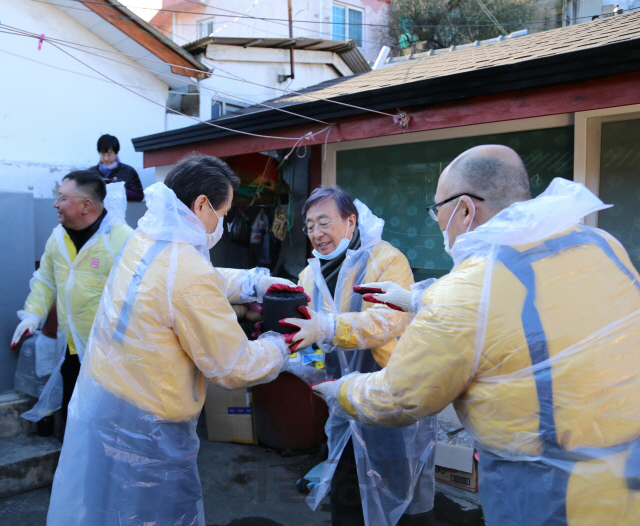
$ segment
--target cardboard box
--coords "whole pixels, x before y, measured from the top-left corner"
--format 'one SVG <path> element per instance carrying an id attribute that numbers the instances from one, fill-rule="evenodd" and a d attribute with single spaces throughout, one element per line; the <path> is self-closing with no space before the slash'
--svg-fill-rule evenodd
<path id="1" fill-rule="evenodd" d="M 251 406 L 251 395 L 249 389 L 241 389 L 229 391 L 208 382 L 205 403 L 205 413 L 208 437 L 208 441 L 230 442 L 252 444 L 257 443 L 254 431 Z"/>
<path id="2" fill-rule="evenodd" d="M 436 468 L 435 479 L 456 487 L 471 491 L 477 491 L 478 487 L 478 477 L 477 462 L 474 457 L 475 453 L 475 448 L 462 445 L 457 445 L 437 442 L 436 446 L 435 459 Z M 440 422 L 452 428 L 463 427 L 451 403 L 437 416 Z"/>
<path id="3" fill-rule="evenodd" d="M 470 447 L 453 445 L 437 442 L 435 456 L 435 476 L 436 480 L 470 491 L 477 491 L 478 487 L 478 477 L 477 462 L 474 457 L 475 449 Z"/>

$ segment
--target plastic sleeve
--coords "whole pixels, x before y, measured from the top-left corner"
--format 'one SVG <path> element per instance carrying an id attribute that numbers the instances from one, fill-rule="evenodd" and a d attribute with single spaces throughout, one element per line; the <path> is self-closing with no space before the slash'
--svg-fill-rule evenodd
<path id="1" fill-rule="evenodd" d="M 227 283 L 227 298 L 230 303 L 235 304 L 241 304 L 253 301 L 260 301 L 263 299 L 258 297 L 258 279 L 262 276 L 270 276 L 269 269 L 257 267 L 249 270 L 222 268 L 215 269 L 222 274 Z"/>
<path id="2" fill-rule="evenodd" d="M 422 306 L 421 298 L 425 290 L 438 280 L 434 278 L 430 278 L 411 285 L 412 296 L 410 313 L 414 314 L 418 312 Z"/>
<path id="3" fill-rule="evenodd" d="M 320 391 L 329 409 L 330 413 L 343 419 L 348 419 L 352 420 L 357 419 L 355 415 L 344 410 L 339 401 L 339 395 L 346 384 L 355 377 L 362 375 L 359 373 L 355 372 L 340 378 L 341 379 L 320 384 Z"/>
<path id="4" fill-rule="evenodd" d="M 464 391 L 470 381 L 474 363 L 476 323 L 479 309 L 479 294 L 474 294 L 473 285 L 467 282 L 463 287 L 464 277 L 454 277 L 440 282 L 430 290 L 423 299 L 428 304 L 420 310 L 400 340 L 393 353 L 386 368 L 375 373 L 359 375 L 346 385 L 339 399 L 343 409 L 368 425 L 397 426 L 406 426 L 424 417 L 436 414 L 453 401 Z M 438 289 L 444 289 L 442 295 Z"/>
<path id="5" fill-rule="evenodd" d="M 223 291 L 224 284 L 214 274 L 205 274 L 198 277 L 186 287 L 172 296 L 172 309 L 174 330 L 184 351 L 188 354 L 202 373 L 216 384 L 227 389 L 235 389 L 268 382 L 276 378 L 284 366 L 289 353 L 283 336 L 267 333 L 257 341 L 249 341 L 237 321 L 237 317 Z"/>
<path id="6" fill-rule="evenodd" d="M 333 344 L 346 349 L 368 349 L 383 346 L 402 334 L 409 323 L 409 314 L 391 309 L 385 305 L 363 302 L 365 309 L 360 312 L 354 312 L 334 314 L 336 327 Z M 382 272 L 371 281 L 391 281 L 408 290 L 413 283 L 413 275 L 408 262 L 402 254 L 399 254 L 387 262 Z"/>
<path id="7" fill-rule="evenodd" d="M 30 284 L 31 291 L 26 300 L 24 309 L 18 313 L 20 317 L 29 314 L 38 317 L 41 323 L 45 320 L 55 301 L 56 292 L 54 268 L 50 252 L 53 241 L 53 234 L 48 241 L 40 262 L 40 268 L 35 272 Z"/>

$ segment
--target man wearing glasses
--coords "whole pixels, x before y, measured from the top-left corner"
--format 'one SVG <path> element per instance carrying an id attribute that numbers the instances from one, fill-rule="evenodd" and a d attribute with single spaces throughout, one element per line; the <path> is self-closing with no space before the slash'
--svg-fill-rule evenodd
<path id="1" fill-rule="evenodd" d="M 583 217 L 608 207 L 581 184 L 555 178 L 544 193 L 531 200 L 527 172 L 521 158 L 507 146 L 485 145 L 463 152 L 440 175 L 434 206 L 428 208 L 444 235 L 445 247 L 455 260 L 453 270 L 423 291 L 417 313 L 400 340 L 384 370 L 369 374 L 355 373 L 341 380 L 314 386 L 334 414 L 370 425 L 404 427 L 440 411 L 452 401 L 465 428 L 475 437 L 479 456 L 479 482 L 486 525 L 519 526 L 615 524 L 621 526 L 638 524 L 640 506 L 640 278 L 622 245 L 606 232 L 582 225 Z M 396 305 L 412 304 L 410 293 L 390 283 L 368 284 L 382 292 L 369 295 L 370 301 L 395 301 Z"/>
<path id="2" fill-rule="evenodd" d="M 312 244 L 314 257 L 300 275 L 299 283 L 311 298 L 309 308 L 301 307 L 308 320 L 289 318 L 282 322 L 300 329 L 286 338 L 292 351 L 313 352 L 310 346 L 316 343 L 325 353 L 325 363 L 329 378 L 338 379 L 355 371 L 366 372 L 379 371 L 385 367 L 409 321 L 408 315 L 399 308 L 363 301 L 363 296 L 353 290 L 370 281 L 389 281 L 410 295 L 413 276 L 407 259 L 400 251 L 381 239 L 384 221 L 377 217 L 361 202 L 352 200 L 339 186 L 315 189 L 303 207 L 304 230 Z M 331 492 L 332 525 L 337 526 L 374 525 L 378 526 L 411 525 L 425 526 L 433 523 L 434 475 L 434 456 L 437 421 L 435 417 L 428 417 L 404 429 L 371 428 L 331 415 L 326 426 L 329 448 L 329 459 L 325 464 L 321 482 L 308 499 L 314 510 L 326 493 Z"/>

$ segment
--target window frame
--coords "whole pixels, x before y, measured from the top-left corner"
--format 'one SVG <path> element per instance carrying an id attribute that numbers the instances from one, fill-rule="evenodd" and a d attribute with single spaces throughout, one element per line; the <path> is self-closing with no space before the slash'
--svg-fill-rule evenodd
<path id="1" fill-rule="evenodd" d="M 213 33 L 213 29 L 215 28 L 215 17 L 212 17 L 204 19 L 198 20 L 197 23 L 198 39 L 205 38 L 209 36 Z M 210 22 L 212 25 L 212 31 L 206 34 L 202 34 L 203 32 L 202 28 L 206 28 L 206 27 Z"/>
<path id="2" fill-rule="evenodd" d="M 640 119 L 640 104 L 636 104 L 575 113 L 574 170 L 574 181 L 582 183 L 598 197 L 600 190 L 601 133 L 602 123 L 636 119 Z M 587 226 L 598 227 L 598 213 L 594 212 L 586 217 L 584 221 Z"/>
<path id="3" fill-rule="evenodd" d="M 333 28 L 334 24 L 334 19 L 333 8 L 336 7 L 344 9 L 344 32 L 345 36 L 344 40 L 346 41 L 350 39 L 349 30 L 350 26 L 349 21 L 349 10 L 361 13 L 362 17 L 361 30 L 361 39 L 362 45 L 358 45 L 359 50 L 364 48 L 365 34 L 365 9 L 360 8 L 338 2 L 332 2 L 331 21 L 331 35 L 333 40 L 334 34 Z"/>

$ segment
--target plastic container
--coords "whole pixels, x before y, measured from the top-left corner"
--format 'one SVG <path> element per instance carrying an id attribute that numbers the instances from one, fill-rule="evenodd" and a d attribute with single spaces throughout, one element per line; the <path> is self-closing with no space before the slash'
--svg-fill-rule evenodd
<path id="1" fill-rule="evenodd" d="M 325 438 L 324 428 L 328 415 L 328 409 L 326 404 L 321 398 L 314 394 L 307 384 L 293 374 L 283 372 L 273 381 L 269 383 L 252 387 L 256 432 L 258 441 L 268 447 L 281 450 L 289 449 L 295 451 L 308 450 L 318 446 Z"/>

